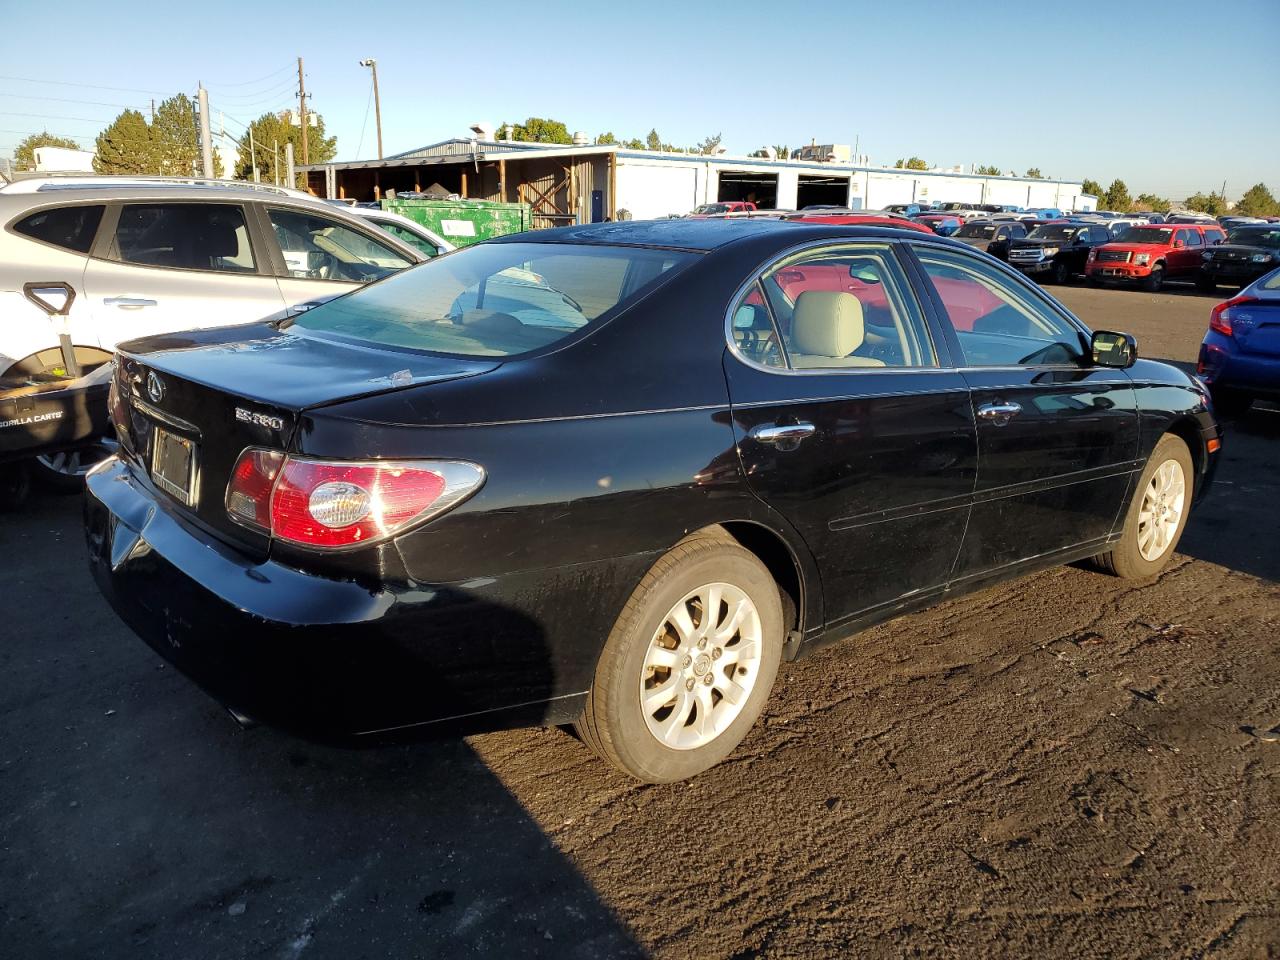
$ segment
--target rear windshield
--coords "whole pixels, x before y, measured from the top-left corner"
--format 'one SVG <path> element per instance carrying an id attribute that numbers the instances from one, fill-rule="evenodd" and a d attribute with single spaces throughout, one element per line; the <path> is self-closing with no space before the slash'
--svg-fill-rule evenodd
<path id="1" fill-rule="evenodd" d="M 717 203 L 715 204 L 704 204 L 695 208 L 695 213 L 700 214 L 720 214 L 729 212 L 730 208 L 727 204 Z"/>
<path id="2" fill-rule="evenodd" d="M 1228 233 L 1227 240 L 1230 244 L 1235 244 L 1275 248 L 1280 248 L 1280 228 L 1271 229 L 1254 226 L 1232 228 Z"/>
<path id="3" fill-rule="evenodd" d="M 1160 244 L 1168 244 L 1173 231 L 1169 228 L 1139 227 L 1131 227 L 1123 232 L 1118 238 L 1119 242 Z"/>
<path id="4" fill-rule="evenodd" d="M 996 229 L 994 225 L 989 223 L 970 223 L 962 227 L 954 236 L 961 238 L 972 238 L 983 239 L 992 237 Z"/>
<path id="5" fill-rule="evenodd" d="M 580 330 L 642 296 L 695 258 L 694 254 L 653 249 L 570 244 L 502 243 L 476 245 L 416 267 L 301 314 L 293 323 L 298 328 L 380 345 L 468 356 L 512 356 L 540 350 Z"/>

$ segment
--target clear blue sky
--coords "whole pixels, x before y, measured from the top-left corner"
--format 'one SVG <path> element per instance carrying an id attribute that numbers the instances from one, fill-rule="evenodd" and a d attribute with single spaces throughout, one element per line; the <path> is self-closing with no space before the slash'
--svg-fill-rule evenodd
<path id="1" fill-rule="evenodd" d="M 880 164 L 916 154 L 937 165 L 986 163 L 1067 178 L 1124 179 L 1134 194 L 1148 190 L 1177 199 L 1226 184 L 1229 197 L 1262 180 L 1280 195 L 1280 0 L 1032 3 L 744 0 L 734 3 L 614 2 L 356 3 L 250 3 L 234 0 L 198 6 L 124 0 L 44 4 L 1 0 L 0 19 L 0 155 L 7 155 L 23 134 L 44 128 L 91 139 L 125 105 L 145 107 L 151 97 L 210 87 L 213 109 L 241 122 L 294 102 L 294 57 L 304 55 L 312 103 L 338 137 L 341 160 L 376 155 L 368 73 L 357 60 L 378 58 L 387 154 L 464 133 L 471 123 L 541 116 L 564 120 L 571 130 L 642 137 L 654 126 L 668 143 L 690 144 L 719 131 L 730 154 L 744 154 L 765 144 L 850 143 Z"/>

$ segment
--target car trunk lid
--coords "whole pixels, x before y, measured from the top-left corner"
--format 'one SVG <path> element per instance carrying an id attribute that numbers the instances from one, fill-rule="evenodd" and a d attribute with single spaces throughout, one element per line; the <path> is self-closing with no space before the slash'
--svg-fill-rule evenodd
<path id="1" fill-rule="evenodd" d="M 1280 357 L 1280 299 L 1259 299 L 1245 301 L 1232 306 L 1229 311 L 1234 338 L 1242 353 L 1272 357 Z"/>
<path id="2" fill-rule="evenodd" d="M 224 537 L 248 546 L 267 549 L 267 537 L 232 520 L 225 509 L 226 490 L 234 465 L 246 446 L 288 450 L 303 411 L 366 396 L 476 375 L 497 368 L 490 360 L 461 360 L 388 349 L 375 349 L 260 323 L 253 326 L 197 331 L 130 342 L 120 346 L 116 376 L 118 403 L 113 416 L 124 435 L 125 454 L 181 509 Z M 352 459 L 369 455 L 369 451 L 351 450 Z"/>

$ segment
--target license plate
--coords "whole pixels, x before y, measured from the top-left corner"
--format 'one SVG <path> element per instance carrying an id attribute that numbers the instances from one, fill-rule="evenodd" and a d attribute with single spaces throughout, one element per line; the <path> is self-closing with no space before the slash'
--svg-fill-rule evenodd
<path id="1" fill-rule="evenodd" d="M 185 505 L 190 506 L 194 503 L 194 479 L 196 471 L 195 447 L 193 441 L 156 426 L 154 433 L 151 474 L 154 482 Z"/>
<path id="2" fill-rule="evenodd" d="M 1107 268 L 1102 271 L 1104 275 L 1109 276 L 1114 276 L 1121 275 L 1123 271 L 1113 268 Z"/>

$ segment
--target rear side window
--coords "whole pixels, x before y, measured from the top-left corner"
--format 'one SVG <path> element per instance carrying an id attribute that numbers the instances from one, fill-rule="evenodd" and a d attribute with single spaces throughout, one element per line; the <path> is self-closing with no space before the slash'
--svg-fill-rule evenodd
<path id="1" fill-rule="evenodd" d="M 95 204 L 66 207 L 44 210 L 26 217 L 14 225 L 14 230 L 23 235 L 74 252 L 85 254 L 90 250 L 104 211 L 104 206 Z"/>
<path id="2" fill-rule="evenodd" d="M 129 204 L 122 207 L 114 240 L 114 257 L 122 262 L 142 265 L 217 272 L 251 273 L 257 270 L 242 209 L 237 205 L 217 204 Z"/>
<path id="3" fill-rule="evenodd" d="M 697 258 L 695 254 L 643 248 L 518 242 L 476 245 L 422 265 L 364 289 L 313 308 L 293 321 L 297 328 L 381 345 L 468 356 L 511 356 L 537 351 L 611 316 Z"/>

